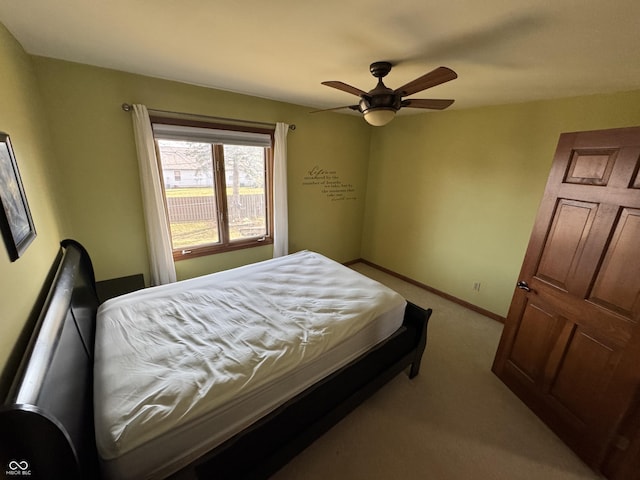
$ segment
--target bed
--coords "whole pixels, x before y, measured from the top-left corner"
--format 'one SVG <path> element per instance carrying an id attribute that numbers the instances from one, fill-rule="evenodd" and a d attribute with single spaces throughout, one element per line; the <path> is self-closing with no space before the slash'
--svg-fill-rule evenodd
<path id="1" fill-rule="evenodd" d="M 77 242 L 66 239 L 54 282 L 8 396 L 0 410 L 0 462 L 7 476 L 30 474 L 37 478 L 267 478 L 394 376 L 406 369 L 411 378 L 418 374 L 425 343 L 430 312 L 403 300 L 383 286 L 310 251 L 167 286 L 156 287 L 110 300 L 98 307 L 92 265 L 86 250 Z M 158 357 L 168 357 L 170 364 L 161 368 Z M 359 291 L 353 304 L 345 298 Z M 222 363 L 209 362 L 209 357 L 220 357 Z M 258 324 L 244 331 L 243 324 Z"/>

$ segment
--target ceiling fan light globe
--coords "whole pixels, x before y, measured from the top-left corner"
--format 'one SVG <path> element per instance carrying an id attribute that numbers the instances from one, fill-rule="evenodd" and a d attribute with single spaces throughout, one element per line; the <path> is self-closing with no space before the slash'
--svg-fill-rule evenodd
<path id="1" fill-rule="evenodd" d="M 364 112 L 364 118 L 366 122 L 373 126 L 383 126 L 389 123 L 394 119 L 396 113 L 395 109 L 379 108 L 377 109 L 370 109 Z"/>

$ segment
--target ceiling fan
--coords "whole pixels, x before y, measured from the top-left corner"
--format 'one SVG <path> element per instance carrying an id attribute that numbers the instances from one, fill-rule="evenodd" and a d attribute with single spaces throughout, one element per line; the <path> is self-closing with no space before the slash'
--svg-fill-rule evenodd
<path id="1" fill-rule="evenodd" d="M 446 67 L 439 67 L 428 73 L 394 90 L 385 86 L 382 80 L 391 70 L 392 64 L 384 60 L 370 64 L 370 73 L 379 80 L 376 87 L 368 92 L 362 90 L 340 81 L 326 81 L 321 84 L 361 97 L 359 103 L 355 105 L 349 105 L 322 110 L 318 110 L 312 113 L 348 108 L 361 112 L 368 123 L 375 126 L 383 126 L 391 121 L 399 109 L 405 107 L 442 110 L 453 104 L 455 100 L 433 99 L 404 99 L 402 98 L 455 79 L 457 75 L 454 71 Z"/>

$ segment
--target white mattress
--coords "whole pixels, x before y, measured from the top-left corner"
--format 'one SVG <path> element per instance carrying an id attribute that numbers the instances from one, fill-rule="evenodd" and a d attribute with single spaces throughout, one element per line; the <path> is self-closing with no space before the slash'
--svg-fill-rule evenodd
<path id="1" fill-rule="evenodd" d="M 161 478 L 178 470 L 199 456 L 237 433 L 320 379 L 341 367 L 392 334 L 402 323 L 405 300 L 394 291 L 317 253 L 303 252 L 219 273 L 140 291 L 109 300 L 98 311 L 95 348 L 94 389 L 96 439 L 105 477 L 122 479 Z"/>

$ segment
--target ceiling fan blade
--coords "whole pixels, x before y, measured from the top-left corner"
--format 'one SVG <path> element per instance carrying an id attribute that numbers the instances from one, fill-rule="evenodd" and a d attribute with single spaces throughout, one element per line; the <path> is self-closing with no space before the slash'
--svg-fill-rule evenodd
<path id="1" fill-rule="evenodd" d="M 411 95 L 418 92 L 441 84 L 457 78 L 457 74 L 452 70 L 446 67 L 441 66 L 426 74 L 396 89 L 393 93 L 399 93 L 402 97 Z"/>
<path id="2" fill-rule="evenodd" d="M 441 110 L 445 109 L 454 103 L 454 100 L 450 99 L 407 99 L 402 102 L 402 107 L 419 108 L 432 109 L 437 110 Z"/>
<path id="3" fill-rule="evenodd" d="M 324 85 L 332 87 L 345 92 L 353 94 L 358 96 L 365 95 L 367 92 L 364 91 L 352 86 L 340 81 L 327 81 L 323 82 L 320 82 Z"/>
<path id="4" fill-rule="evenodd" d="M 346 105 L 348 106 L 343 106 L 326 109 L 324 109 L 312 111 L 309 113 L 316 113 L 330 111 L 338 110 L 346 108 L 349 108 L 353 110 L 358 110 L 360 106 L 356 105 Z"/>

